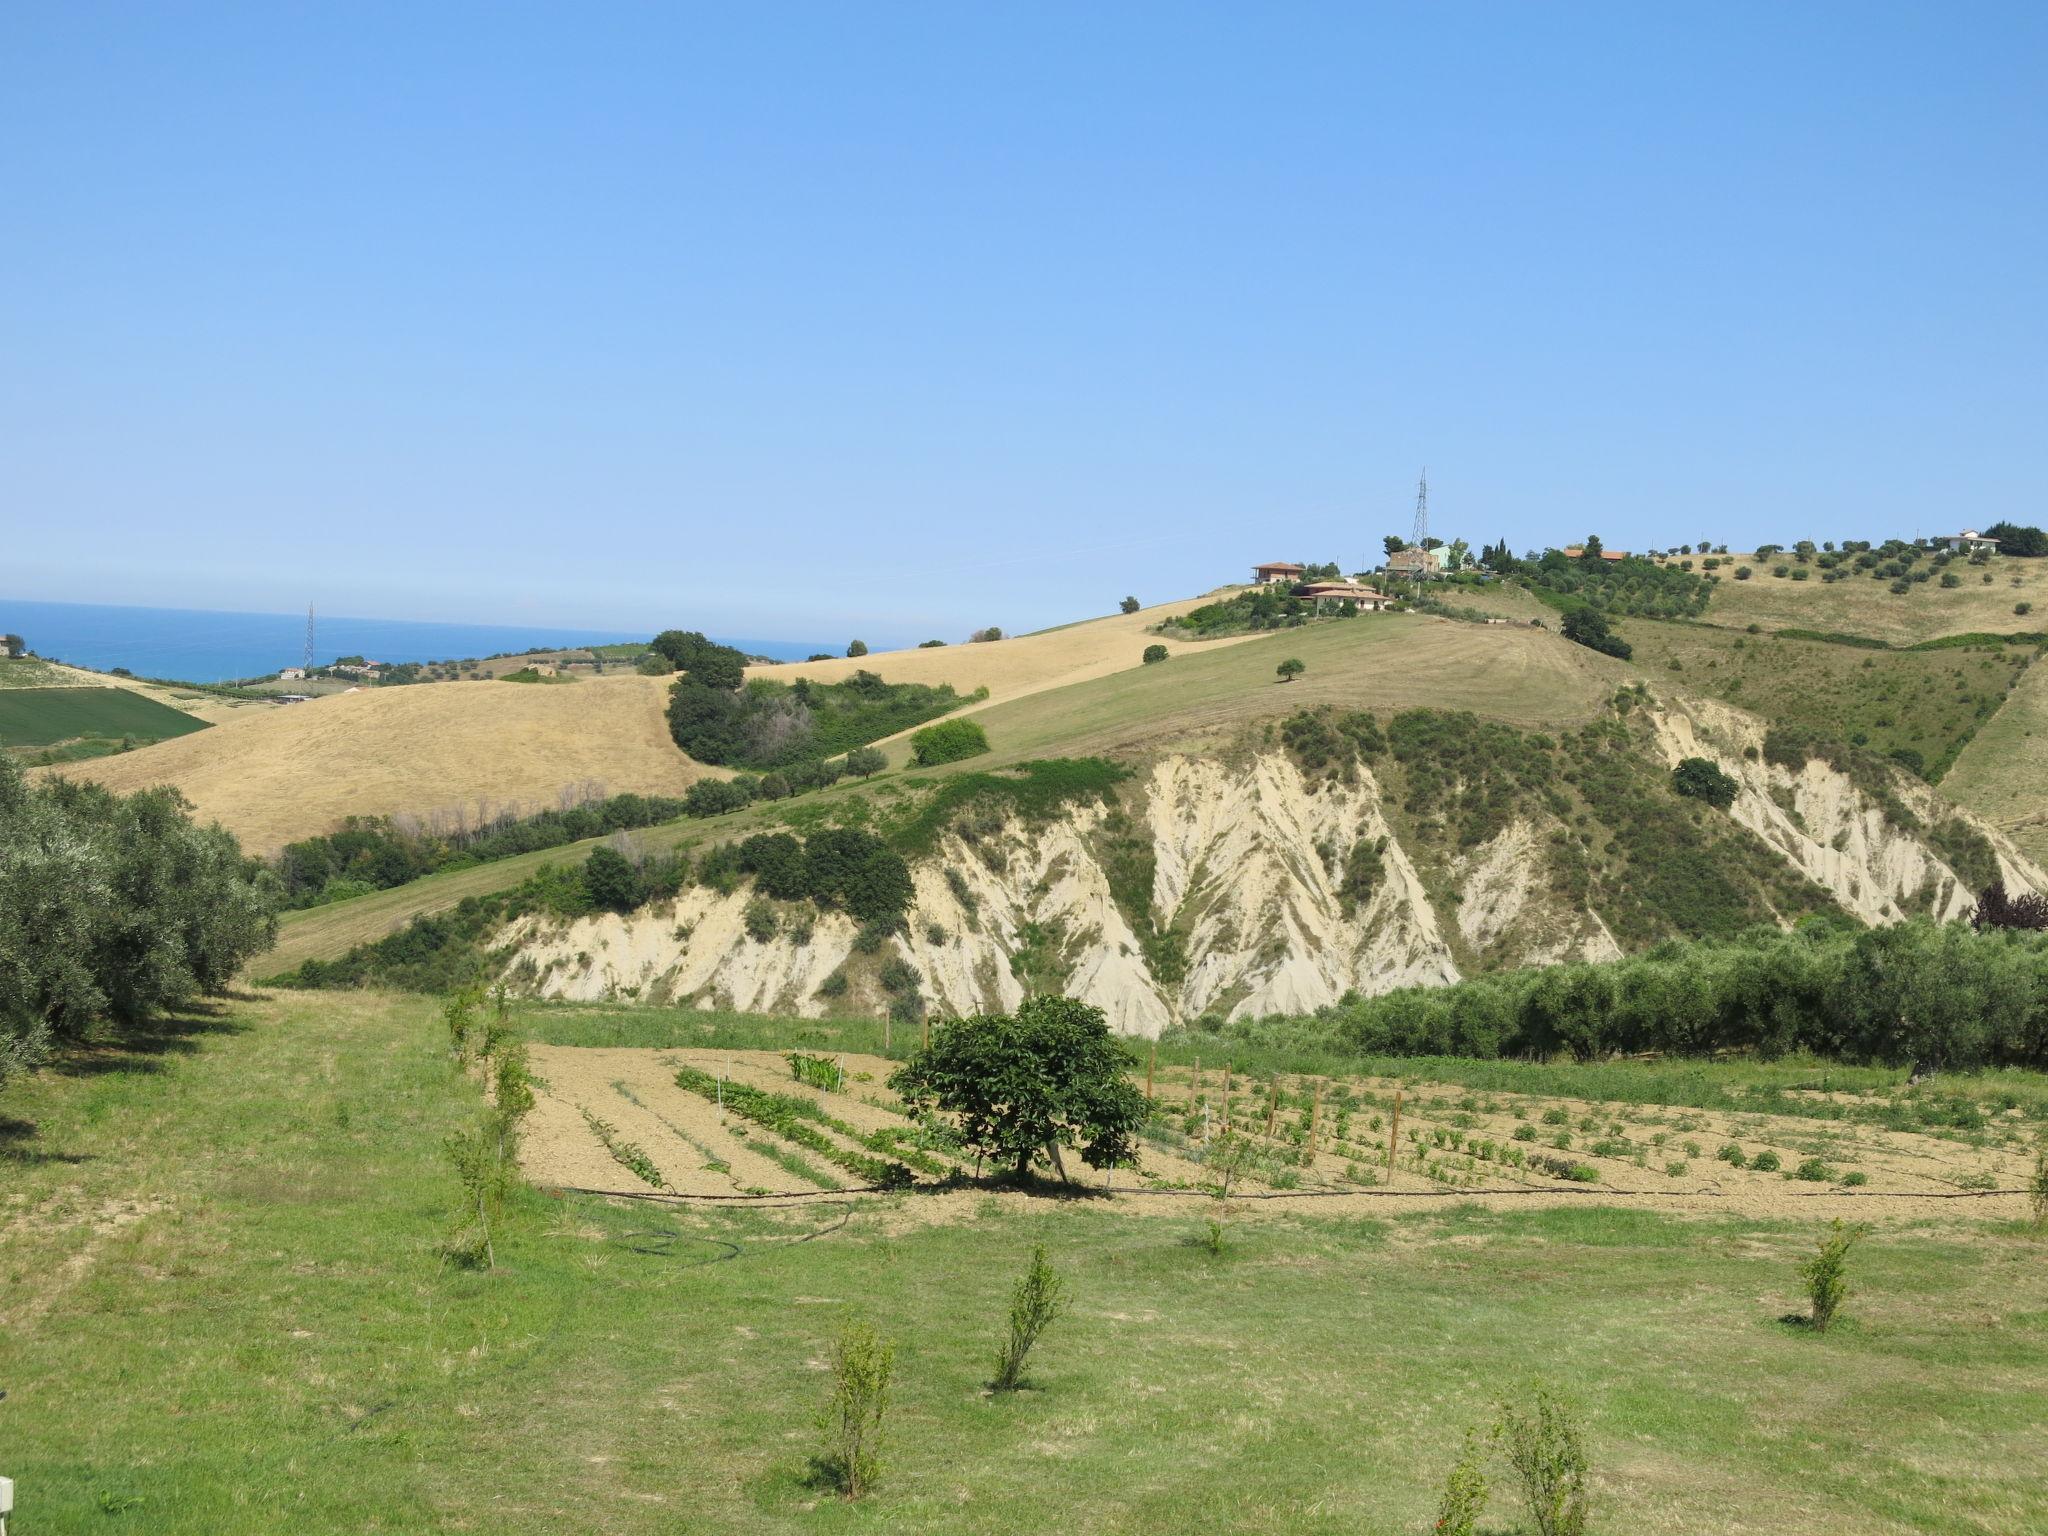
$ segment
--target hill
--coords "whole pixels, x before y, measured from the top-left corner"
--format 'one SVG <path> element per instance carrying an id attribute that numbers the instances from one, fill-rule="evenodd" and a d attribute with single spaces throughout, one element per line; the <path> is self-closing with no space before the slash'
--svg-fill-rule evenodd
<path id="1" fill-rule="evenodd" d="M 1947 589 L 1934 580 L 1912 583 L 1904 593 L 1892 593 L 1889 583 L 1860 572 L 1832 584 L 1820 581 L 1817 573 L 1802 582 L 1772 574 L 1790 558 L 1783 554 L 1760 559 L 1752 555 L 1724 556 L 1706 614 L 1710 622 L 1739 627 L 1755 623 L 1770 629 L 1793 628 L 1862 636 L 1901 646 L 1954 634 L 2036 631 L 2048 628 L 2048 560 L 1999 557 L 1980 568 L 1959 560 L 1948 568 L 1961 580 L 1958 586 Z M 1745 565 L 1753 570 L 1749 580 L 1734 580 L 1733 570 Z M 2015 615 L 2016 604 L 2031 603 L 2031 614 Z"/>
<path id="2" fill-rule="evenodd" d="M 1157 636 L 1148 632 L 1164 619 L 1190 610 L 1211 599 L 1204 596 L 1091 619 L 997 641 L 869 653 L 862 657 L 752 667 L 748 674 L 787 682 L 800 678 L 840 683 L 858 670 L 871 670 L 890 683 L 950 684 L 962 696 L 986 687 L 991 704 L 1136 668 L 1146 645 L 1164 643 L 1174 655 L 1230 643 L 1226 641 L 1195 642 Z"/>
<path id="3" fill-rule="evenodd" d="M 2000 829 L 2038 862 L 2048 862 L 2048 667 L 2037 661 L 2024 672 L 2001 708 L 1962 750 L 1942 782 L 1943 793 Z"/>
<path id="4" fill-rule="evenodd" d="M 664 682 L 625 674 L 554 688 L 495 682 L 377 689 L 237 712 L 212 729 L 114 757 L 49 769 L 128 791 L 153 784 L 174 784 L 193 802 L 202 818 L 220 820 L 254 852 L 271 852 L 292 839 L 327 830 L 348 815 L 426 813 L 449 807 L 549 807 L 565 787 L 596 779 L 611 792 L 678 794 L 706 771 L 676 752 L 663 719 Z"/>

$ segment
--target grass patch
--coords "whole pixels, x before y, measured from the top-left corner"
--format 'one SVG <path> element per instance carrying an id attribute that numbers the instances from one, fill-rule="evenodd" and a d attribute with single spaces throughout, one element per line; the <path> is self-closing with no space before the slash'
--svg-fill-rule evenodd
<path id="1" fill-rule="evenodd" d="M 204 729 L 208 723 L 127 688 L 79 687 L 75 688 L 23 688 L 0 691 L 0 742 L 10 746 L 46 746 L 83 737 L 114 738 L 133 737 L 139 741 L 168 739 Z"/>
<path id="2" fill-rule="evenodd" d="M 2034 1243 L 1987 1228 L 1876 1231 L 1857 1252 L 1853 1322 L 1824 1337 L 1788 1335 L 1771 1321 L 1801 1303 L 1795 1264 L 1814 1249 L 1815 1224 L 1673 1218 L 1591 1207 L 1237 1220 L 1226 1265 L 1182 1245 L 1199 1223 L 1048 1201 L 954 1225 L 894 1224 L 886 1208 L 681 1212 L 517 1192 L 500 1230 L 496 1274 L 460 1273 L 437 1260 L 454 1191 L 437 1146 L 476 1112 L 476 1088 L 449 1070 L 433 1003 L 364 993 L 243 1003 L 170 1048 L 28 1081 L 8 1093 L 9 1193 L 41 1217 L 11 1222 L 0 1276 L 9 1471 L 39 1529 L 98 1529 L 118 1505 L 153 1531 L 219 1536 L 540 1526 L 574 1506 L 610 1533 L 844 1531 L 875 1524 L 993 1536 L 1042 1530 L 1047 1506 L 1085 1508 L 1093 1532 L 1260 1530 L 1278 1536 L 1423 1531 L 1462 1433 L 1509 1383 L 1540 1376 L 1584 1405 L 1602 1529 L 1730 1532 L 1761 1506 L 1784 1511 L 1781 1528 L 1843 1536 L 2033 1528 L 2048 1518 L 2031 1429 L 2048 1416 L 2048 1280 Z M 898 1345 L 886 1473 L 862 1508 L 821 1499 L 808 1483 L 806 1423 L 830 1392 L 821 1363 L 844 1328 L 863 1321 Z M 1040 1244 L 1076 1302 L 1020 1400 L 993 1402 L 980 1392 L 1013 1277 Z"/>

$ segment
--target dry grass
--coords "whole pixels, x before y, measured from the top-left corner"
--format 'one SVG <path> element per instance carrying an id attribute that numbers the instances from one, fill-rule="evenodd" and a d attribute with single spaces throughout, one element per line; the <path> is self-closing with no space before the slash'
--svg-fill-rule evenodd
<path id="1" fill-rule="evenodd" d="M 801 677 L 822 682 L 841 682 L 859 668 L 873 671 L 891 683 L 950 684 L 963 695 L 985 686 L 995 703 L 1139 667 L 1144 648 L 1161 642 L 1174 654 L 1213 649 L 1233 642 L 1176 640 L 1147 633 L 1154 624 L 1213 600 L 1213 594 L 1081 622 L 995 642 L 876 653 L 860 658 L 755 667 L 749 674 L 786 681 Z"/>
<path id="2" fill-rule="evenodd" d="M 1791 562 L 1783 555 L 1760 561 L 1751 556 L 1727 556 L 1705 617 L 1711 622 L 1739 626 L 1754 622 L 1771 629 L 1787 627 L 1854 634 L 1902 645 L 1951 634 L 1974 632 L 2007 633 L 2048 627 L 2048 559 L 1997 559 L 1981 569 L 1959 561 L 1946 568 L 1961 577 L 1962 586 L 1944 590 L 1937 579 L 1913 584 L 1906 594 L 1892 594 L 1888 581 L 1872 581 L 1865 572 L 1836 583 L 1822 583 L 1817 569 L 1806 582 L 1771 576 L 1773 565 Z M 1732 569 L 1741 563 L 1752 567 L 1754 574 L 1749 581 L 1734 581 Z M 2023 600 L 2035 605 L 2032 614 L 2015 616 L 2013 607 Z M 1994 578 L 1988 586 L 1981 578 L 1988 572 Z"/>
<path id="3" fill-rule="evenodd" d="M 625 675 L 554 687 L 483 683 L 386 688 L 237 712 L 210 730 L 122 755 L 51 769 L 127 792 L 156 783 L 176 785 L 206 818 L 220 820 L 254 852 L 271 852 L 287 841 L 328 830 L 346 816 L 516 805 L 529 812 L 553 805 L 563 786 L 598 779 L 608 791 L 677 794 L 706 771 L 676 750 L 665 727 L 663 680 Z"/>

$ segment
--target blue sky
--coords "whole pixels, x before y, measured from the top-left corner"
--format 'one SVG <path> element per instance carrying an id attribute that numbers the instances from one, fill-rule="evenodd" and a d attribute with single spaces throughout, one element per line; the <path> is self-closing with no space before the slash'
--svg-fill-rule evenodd
<path id="1" fill-rule="evenodd" d="M 1415 473 L 1428 464 L 1437 530 L 1532 547 L 1597 531 L 1613 546 L 1925 533 L 2048 512 L 2048 8 L 2037 4 L 1456 4 L 189 5 L 14 1 L 0 15 L 0 593 L 22 597 L 445 619 L 864 636 L 875 643 L 1035 626 L 1207 589 L 1270 557 L 1361 562 L 1410 520 Z"/>

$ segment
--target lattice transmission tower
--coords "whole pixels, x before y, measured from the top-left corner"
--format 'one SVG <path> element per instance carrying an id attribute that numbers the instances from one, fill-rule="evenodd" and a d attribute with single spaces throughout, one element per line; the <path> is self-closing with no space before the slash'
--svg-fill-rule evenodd
<path id="1" fill-rule="evenodd" d="M 1411 544 L 1412 548 L 1420 549 L 1425 547 L 1425 542 L 1429 535 L 1428 520 L 1428 492 L 1425 466 L 1419 481 Z"/>
<path id="2" fill-rule="evenodd" d="M 315 617 L 313 605 L 309 604 L 304 645 L 303 667 L 309 674 L 314 664 L 315 638 Z"/>

